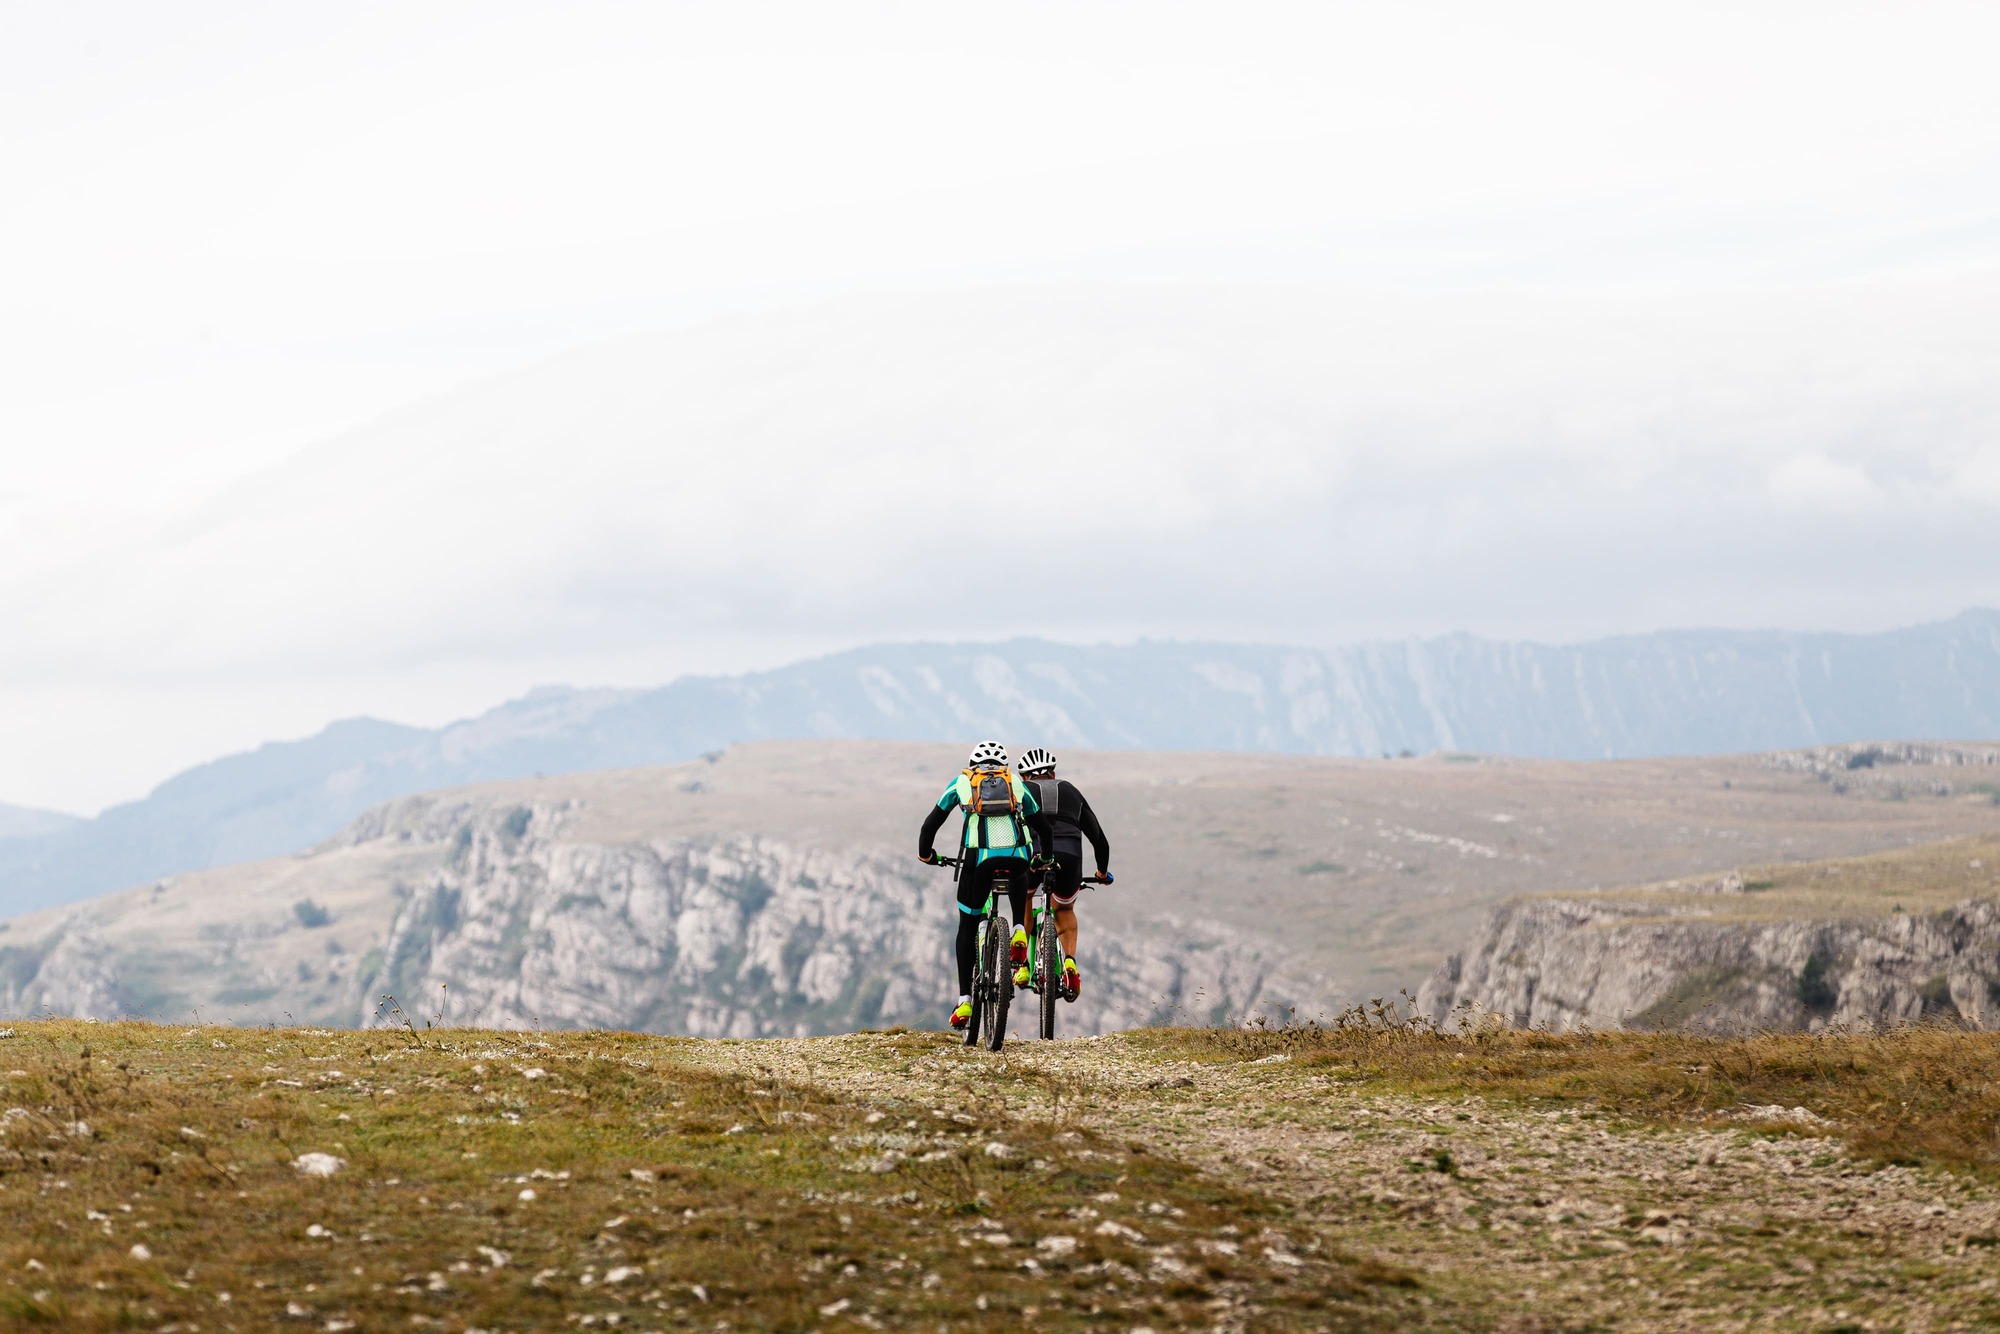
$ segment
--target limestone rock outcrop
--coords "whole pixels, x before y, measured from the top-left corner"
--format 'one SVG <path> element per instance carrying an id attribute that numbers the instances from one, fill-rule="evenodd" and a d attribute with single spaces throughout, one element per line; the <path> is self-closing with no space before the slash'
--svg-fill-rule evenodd
<path id="1" fill-rule="evenodd" d="M 1518 1027 L 1671 1028 L 1716 1032 L 1886 1026 L 1929 1018 L 1951 1019 L 1982 1030 L 2000 1028 L 2000 902 L 1975 898 L 1929 913 L 1828 920 L 1715 920 L 1697 909 L 1664 914 L 1658 906 L 1573 895 L 1518 900 L 1493 910 L 1470 947 L 1441 964 L 1418 992 L 1418 1009 L 1435 1021 L 1448 1024 L 1457 1015 L 1486 1012 Z"/>
<path id="2" fill-rule="evenodd" d="M 429 1021 L 502 1027 L 627 1028 L 699 1036 L 792 1036 L 896 1024 L 936 1025 L 956 991 L 950 944 L 956 910 L 943 875 L 902 860 L 797 848 L 762 837 L 667 839 L 609 845 L 568 841 L 562 808 L 521 806 L 460 815 L 450 862 L 413 892 L 397 918 L 376 967 L 358 981 L 356 1017 L 363 1024 Z M 1289 975 L 1263 952 L 1214 928 L 1166 922 L 1138 934 L 1094 930 L 1087 943 L 1087 986 L 1079 1002 L 1063 1007 L 1061 1033 L 1088 1033 L 1167 1021 L 1199 1022 L 1331 1005 L 1319 979 Z M 1031 1023 L 1023 999 L 1014 1022 L 1019 1033 Z M 375 836 L 397 837 L 395 820 L 385 820 Z"/>

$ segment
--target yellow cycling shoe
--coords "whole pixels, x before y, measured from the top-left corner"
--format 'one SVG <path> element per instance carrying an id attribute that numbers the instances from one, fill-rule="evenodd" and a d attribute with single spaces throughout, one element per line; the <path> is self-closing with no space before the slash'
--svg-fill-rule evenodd
<path id="1" fill-rule="evenodd" d="M 961 1030 L 968 1026 L 972 1013 L 972 1004 L 970 1000 L 960 1002 L 951 1014 L 949 1020 L 950 1028 Z"/>
<path id="2" fill-rule="evenodd" d="M 1030 971 L 1027 964 L 1023 963 L 1015 971 L 1013 978 L 1014 985 L 1018 988 L 1026 988 L 1030 982 Z"/>

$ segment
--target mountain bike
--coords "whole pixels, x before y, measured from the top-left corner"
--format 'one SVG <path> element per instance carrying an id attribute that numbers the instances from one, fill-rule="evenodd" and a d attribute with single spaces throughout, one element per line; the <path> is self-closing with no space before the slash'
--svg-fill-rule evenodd
<path id="1" fill-rule="evenodd" d="M 1039 996 L 1039 1036 L 1046 1041 L 1055 1037 L 1055 1019 L 1058 999 L 1067 998 L 1062 981 L 1063 953 L 1054 911 L 1052 869 L 1043 873 L 1040 884 L 1031 892 L 1029 914 L 1036 927 L 1029 935 L 1029 989 Z M 1092 886 L 1112 883 L 1101 874 L 1083 878 L 1081 884 Z"/>
<path id="2" fill-rule="evenodd" d="M 1000 1052 L 1004 1043 L 1008 1013 L 1013 994 L 1012 965 L 1008 952 L 1012 927 L 1006 914 L 1012 873 L 1003 872 L 994 875 L 980 921 L 972 990 L 972 1011 L 963 1042 L 968 1046 L 978 1045 L 983 1033 L 989 1051 Z M 935 864 L 961 868 L 962 859 L 939 857 Z"/>

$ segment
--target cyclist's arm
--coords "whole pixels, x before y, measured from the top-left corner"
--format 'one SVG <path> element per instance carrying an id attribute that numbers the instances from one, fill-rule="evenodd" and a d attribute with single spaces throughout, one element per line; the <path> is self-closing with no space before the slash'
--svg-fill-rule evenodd
<path id="1" fill-rule="evenodd" d="M 1108 840 L 1087 800 L 1079 790 L 1077 796 L 1080 804 L 1079 827 L 1092 845 L 1098 875 L 1103 875 L 1108 869 L 1110 850 Z"/>
<path id="2" fill-rule="evenodd" d="M 952 810 L 960 804 L 955 782 L 945 792 L 927 815 L 919 835 L 919 855 L 922 860 L 928 861 L 935 857 L 934 846 L 935 837 Z"/>

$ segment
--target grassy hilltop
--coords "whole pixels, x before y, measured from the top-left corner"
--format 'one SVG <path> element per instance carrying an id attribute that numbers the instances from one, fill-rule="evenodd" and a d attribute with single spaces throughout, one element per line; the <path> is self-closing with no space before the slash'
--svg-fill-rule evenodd
<path id="1" fill-rule="evenodd" d="M 1945 1329 L 2000 1321 L 1992 1259 L 2000 1231 L 2000 1038 L 1924 1028 L 1875 1037 L 1475 1034 L 1449 1038 L 1411 1027 L 1259 1032 L 1172 1029 L 1011 1048 L 998 1059 L 933 1034 L 887 1033 L 812 1040 L 707 1042 L 630 1035 L 221 1028 L 52 1021 L 19 1025 L 1 1044 L 0 1318 L 9 1328 L 160 1329 L 925 1328 Z M 340 1162 L 330 1177 L 300 1171 L 317 1153 Z"/>

